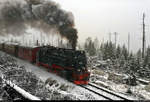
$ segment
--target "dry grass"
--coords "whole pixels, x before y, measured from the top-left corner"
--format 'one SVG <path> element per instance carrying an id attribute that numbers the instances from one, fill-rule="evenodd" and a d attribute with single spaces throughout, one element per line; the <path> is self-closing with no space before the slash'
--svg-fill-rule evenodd
<path id="1" fill-rule="evenodd" d="M 101 70 L 96 70 L 96 69 L 92 71 L 93 74 L 97 74 L 103 76 L 105 75 L 105 72 Z"/>
<path id="2" fill-rule="evenodd" d="M 150 92 L 150 83 L 144 87 L 145 90 L 149 92 Z"/>
<path id="3" fill-rule="evenodd" d="M 94 83 L 102 87 L 108 88 L 110 87 L 102 83 Z"/>
<path id="4" fill-rule="evenodd" d="M 114 74 L 115 73 L 109 73 L 108 80 L 110 80 L 116 83 L 122 83 L 123 81 L 123 76 L 119 76 Z"/>

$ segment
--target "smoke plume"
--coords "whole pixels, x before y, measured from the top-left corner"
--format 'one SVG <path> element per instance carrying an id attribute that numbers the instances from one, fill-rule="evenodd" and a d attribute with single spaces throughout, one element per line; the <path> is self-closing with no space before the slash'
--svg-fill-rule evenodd
<path id="1" fill-rule="evenodd" d="M 61 36 L 67 38 L 70 43 L 72 44 L 72 48 L 75 49 L 77 42 L 77 38 L 78 38 L 77 34 L 77 30 L 74 27 L 74 18 L 72 13 L 71 12 L 67 12 L 61 9 L 59 5 L 56 3 L 52 1 L 48 0 L 6 0 L 0 2 L 0 35 L 2 35 L 6 36 L 7 34 L 11 34 L 15 36 L 21 35 L 25 33 L 27 28 L 30 27 L 36 28 L 41 30 L 47 34 L 49 34 L 49 31 L 54 28 L 57 29 L 57 30 Z"/>

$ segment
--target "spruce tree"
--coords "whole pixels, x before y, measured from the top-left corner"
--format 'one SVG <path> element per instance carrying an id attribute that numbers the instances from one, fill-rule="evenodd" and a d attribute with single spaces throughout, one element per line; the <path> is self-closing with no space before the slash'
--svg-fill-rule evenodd
<path id="1" fill-rule="evenodd" d="M 127 48 L 126 48 L 124 44 L 122 48 L 122 53 L 126 61 L 128 60 L 128 54 L 129 56 Z"/>
<path id="2" fill-rule="evenodd" d="M 121 49 L 120 45 L 118 45 L 116 51 L 116 57 L 118 60 L 121 56 Z"/>

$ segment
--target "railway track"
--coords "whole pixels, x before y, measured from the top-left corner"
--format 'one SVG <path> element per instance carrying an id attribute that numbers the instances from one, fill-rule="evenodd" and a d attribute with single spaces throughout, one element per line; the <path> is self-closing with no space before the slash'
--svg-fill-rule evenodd
<path id="1" fill-rule="evenodd" d="M 91 83 L 89 83 L 89 84 L 85 86 L 81 86 L 81 87 L 86 89 L 92 92 L 97 95 L 102 97 L 107 100 L 130 100 L 126 97 L 124 97 L 115 93 L 103 88 L 97 86 Z"/>

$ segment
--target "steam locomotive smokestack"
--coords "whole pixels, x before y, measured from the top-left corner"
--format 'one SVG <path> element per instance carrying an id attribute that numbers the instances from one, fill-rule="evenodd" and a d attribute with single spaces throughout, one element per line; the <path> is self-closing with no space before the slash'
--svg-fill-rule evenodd
<path id="1" fill-rule="evenodd" d="M 36 45 L 39 46 L 38 40 L 37 39 Z"/>
<path id="2" fill-rule="evenodd" d="M 40 29 L 47 34 L 49 34 L 50 31 L 55 28 L 60 35 L 68 39 L 69 43 L 71 43 L 73 49 L 77 48 L 76 47 L 78 37 L 77 32 L 77 31 L 74 27 L 74 18 L 72 13 L 71 12 L 67 12 L 61 9 L 59 5 L 54 2 L 46 0 L 7 0 L 3 1 L 0 1 L 0 35 L 2 35 L 6 36 L 7 34 L 11 34 L 15 36 L 21 35 L 25 33 L 27 28 L 30 27 Z"/>

